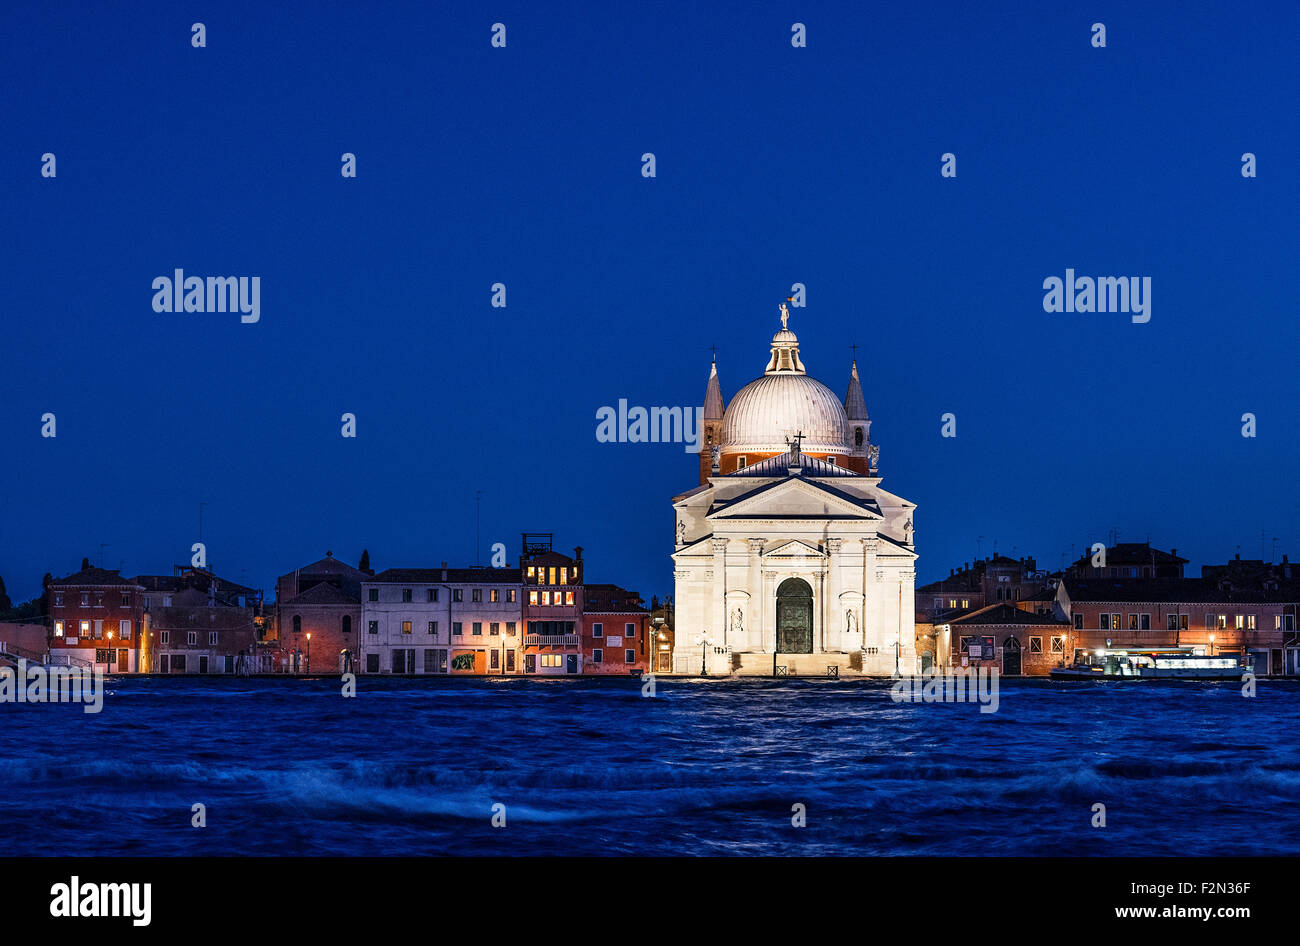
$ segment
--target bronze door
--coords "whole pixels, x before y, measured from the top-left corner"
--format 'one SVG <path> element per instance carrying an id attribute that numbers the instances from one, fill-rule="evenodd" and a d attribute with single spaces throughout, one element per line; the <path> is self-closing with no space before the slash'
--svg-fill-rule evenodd
<path id="1" fill-rule="evenodd" d="M 782 582 L 777 591 L 777 652 L 782 653 L 813 653 L 813 603 L 811 587 L 806 582 L 797 578 L 790 578 Z"/>

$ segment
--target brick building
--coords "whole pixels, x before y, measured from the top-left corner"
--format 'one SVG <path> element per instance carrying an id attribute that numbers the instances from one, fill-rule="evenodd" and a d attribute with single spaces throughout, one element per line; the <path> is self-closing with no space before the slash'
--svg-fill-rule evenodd
<path id="1" fill-rule="evenodd" d="M 1033 557 L 1012 558 L 995 554 L 951 570 L 947 578 L 918 587 L 915 592 L 915 611 L 918 623 L 934 623 L 941 618 L 951 618 L 1002 602 L 1009 602 L 1032 612 L 1050 608 L 1054 576 L 1038 568 Z"/>
<path id="2" fill-rule="evenodd" d="M 1103 566 L 1098 556 L 1098 564 L 1094 565 L 1094 555 L 1090 552 L 1082 556 L 1065 569 L 1065 576 L 1078 579 L 1099 579 L 1104 578 L 1123 579 L 1183 578 L 1187 560 L 1178 556 L 1176 548 L 1168 552 L 1152 547 L 1149 542 L 1118 542 L 1105 547 Z"/>
<path id="3" fill-rule="evenodd" d="M 1057 610 L 1070 621 L 1072 649 L 1136 646 L 1204 646 L 1208 653 L 1249 653 L 1258 675 L 1287 673 L 1284 651 L 1295 642 L 1300 582 L 1283 580 L 1244 585 L 1225 580 L 1176 578 L 1134 579 L 1131 575 L 1099 580 L 1063 578 L 1057 594 Z"/>
<path id="4" fill-rule="evenodd" d="M 1053 667 L 1063 666 L 1069 652 L 1070 622 L 1054 616 L 1034 613 L 1005 600 L 934 625 L 935 652 L 939 657 L 940 669 L 992 667 L 1005 675 L 1046 676 Z"/>
<path id="5" fill-rule="evenodd" d="M 46 605 L 50 620 L 50 654 L 52 660 L 87 667 L 94 667 L 108 673 L 138 673 L 139 650 L 144 619 L 142 596 L 144 589 L 132 579 L 123 578 L 117 570 L 88 567 L 64 578 L 51 580 L 46 587 Z"/>
<path id="6" fill-rule="evenodd" d="M 143 590 L 141 594 L 146 623 L 142 669 L 159 673 L 251 673 L 271 669 L 260 660 L 259 645 L 266 635 L 261 591 L 221 578 L 208 570 L 186 566 L 174 566 L 173 575 L 142 575 L 133 579 Z"/>
<path id="7" fill-rule="evenodd" d="M 326 557 L 280 577 L 276 583 L 275 636 L 279 643 L 277 671 L 293 673 L 338 673 L 360 669 L 357 657 L 361 634 L 361 582 L 370 577 L 368 573 L 336 559 L 328 551 Z"/>
<path id="8" fill-rule="evenodd" d="M 582 548 L 577 547 L 573 558 L 553 550 L 552 534 L 526 533 L 522 536 L 521 567 L 522 577 L 521 614 L 524 630 L 523 657 L 525 674 L 546 675 L 575 675 L 582 672 L 583 653 L 582 644 L 584 600 Z"/>
<path id="9" fill-rule="evenodd" d="M 589 584 L 584 586 L 584 618 L 581 631 L 584 674 L 640 675 L 649 668 L 651 661 L 650 643 L 648 637 L 650 614 L 639 595 L 611 584 Z"/>

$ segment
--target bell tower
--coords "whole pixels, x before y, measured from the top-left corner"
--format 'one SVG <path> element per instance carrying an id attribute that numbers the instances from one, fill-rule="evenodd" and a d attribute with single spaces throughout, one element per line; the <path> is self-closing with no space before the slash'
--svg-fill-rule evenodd
<path id="1" fill-rule="evenodd" d="M 716 364 L 716 347 L 707 386 L 703 409 L 702 428 L 700 435 L 700 485 L 704 485 L 713 471 L 714 456 L 720 445 L 723 418 L 725 411 Z"/>
<path id="2" fill-rule="evenodd" d="M 848 423 L 848 433 L 851 452 L 844 462 L 845 466 L 859 473 L 870 476 L 870 421 L 865 405 L 857 368 L 856 356 L 852 362 L 850 381 L 844 400 L 845 411 Z M 856 345 L 853 347 L 856 355 Z"/>

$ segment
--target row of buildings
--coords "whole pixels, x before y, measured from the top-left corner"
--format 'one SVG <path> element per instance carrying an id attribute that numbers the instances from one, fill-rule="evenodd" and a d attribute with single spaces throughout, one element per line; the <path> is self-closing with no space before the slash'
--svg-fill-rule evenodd
<path id="1" fill-rule="evenodd" d="M 1123 542 L 1107 547 L 1103 566 L 1087 555 L 1055 574 L 1040 570 L 1032 558 L 988 557 L 952 570 L 949 577 L 917 588 L 915 601 L 917 649 L 922 667 L 996 666 L 1003 674 L 1044 675 L 1082 651 L 1102 648 L 1193 647 L 1214 654 L 1247 656 L 1257 675 L 1300 676 L 1300 638 L 1297 634 L 1297 616 L 1300 612 L 1300 578 L 1285 555 L 1280 564 L 1237 558 L 1220 565 L 1204 565 L 1200 578 L 1185 576 L 1186 559 L 1143 542 Z"/>
<path id="2" fill-rule="evenodd" d="M 0 624 L 0 654 L 101 669 L 106 672 L 183 674 L 326 673 L 565 676 L 708 672 L 708 665 L 675 665 L 672 602 L 647 608 L 639 595 L 615 585 L 587 583 L 581 547 L 571 556 L 555 551 L 548 534 L 524 534 L 519 567 L 393 568 L 377 572 L 327 556 L 279 577 L 274 601 L 264 603 L 262 593 L 201 569 L 176 567 L 172 575 L 123 578 L 117 571 L 88 566 L 45 584 L 45 619 L 27 624 Z M 1191 646 L 1210 653 L 1247 655 L 1258 676 L 1300 676 L 1300 578 L 1284 555 L 1280 564 L 1240 559 L 1203 567 L 1201 577 L 1185 576 L 1187 560 L 1142 541 L 1110 546 L 1104 568 L 1085 557 L 1057 573 L 1038 569 L 1034 559 L 994 556 L 970 562 L 915 590 L 914 661 L 901 671 L 991 666 L 1008 675 L 1045 675 L 1086 649 Z"/>
<path id="3" fill-rule="evenodd" d="M 515 675 L 553 676 L 638 674 L 671 666 L 671 610 L 665 606 L 653 615 L 637 593 L 611 584 L 587 583 L 581 547 L 571 557 L 554 550 L 552 534 L 524 534 L 519 567 L 393 568 L 376 573 L 368 567 L 368 554 L 357 567 L 328 555 L 279 577 L 273 602 L 264 602 L 261 592 L 223 579 L 203 568 L 175 567 L 172 575 L 124 577 L 118 571 L 88 566 L 66 577 L 46 579 L 43 622 L 0 625 L 0 654 L 100 669 L 110 673 L 320 673 Z"/>

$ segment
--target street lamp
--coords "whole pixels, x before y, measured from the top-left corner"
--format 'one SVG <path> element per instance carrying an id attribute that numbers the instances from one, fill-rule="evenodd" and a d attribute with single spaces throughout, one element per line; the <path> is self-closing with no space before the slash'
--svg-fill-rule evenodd
<path id="1" fill-rule="evenodd" d="M 1214 656 L 1214 645 L 1216 637 L 1213 633 L 1209 635 L 1210 652 L 1210 656 Z"/>
<path id="2" fill-rule="evenodd" d="M 708 676 L 706 663 L 707 647 L 710 642 L 707 636 L 700 636 L 695 642 L 701 646 L 701 676 Z"/>
<path id="3" fill-rule="evenodd" d="M 312 636 L 311 632 L 306 633 L 307 646 L 307 650 L 305 668 L 305 672 L 310 673 L 310 643 Z"/>

